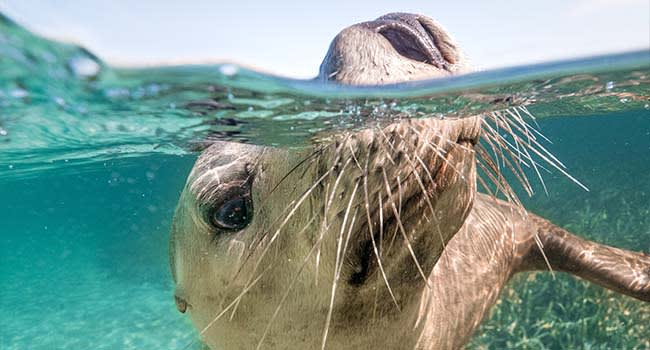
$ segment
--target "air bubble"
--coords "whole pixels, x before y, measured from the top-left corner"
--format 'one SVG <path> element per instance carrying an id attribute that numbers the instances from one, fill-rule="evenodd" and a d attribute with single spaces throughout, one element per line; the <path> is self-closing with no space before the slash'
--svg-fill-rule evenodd
<path id="1" fill-rule="evenodd" d="M 237 74 L 239 70 L 239 67 L 235 65 L 229 64 L 224 64 L 219 67 L 219 72 L 224 75 L 227 76 L 233 76 Z"/>
<path id="2" fill-rule="evenodd" d="M 79 78 L 86 79 L 93 79 L 97 77 L 101 70 L 100 64 L 88 57 L 79 55 L 72 58 L 68 61 L 68 66 L 73 73 Z"/>

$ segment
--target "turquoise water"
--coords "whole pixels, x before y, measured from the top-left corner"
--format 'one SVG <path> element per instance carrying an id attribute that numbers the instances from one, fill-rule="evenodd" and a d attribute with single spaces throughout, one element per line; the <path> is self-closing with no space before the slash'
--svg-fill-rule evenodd
<path id="1" fill-rule="evenodd" d="M 528 208 L 583 236 L 628 249 L 650 252 L 650 51 L 478 73 L 451 79 L 378 88 L 343 88 L 261 75 L 232 65 L 172 67 L 129 70 L 111 68 L 82 48 L 36 37 L 0 15 L 0 292 L 0 349 L 182 349 L 197 336 L 186 318 L 175 310 L 167 258 L 167 243 L 171 217 L 180 191 L 205 138 L 211 138 L 289 147 L 303 147 L 311 137 L 351 128 L 361 128 L 369 122 L 425 115 L 452 117 L 526 105 L 545 135 L 554 142 L 547 147 L 567 165 L 571 174 L 590 189 L 588 193 L 557 172 L 544 173 L 548 196 L 535 184 L 538 194 L 524 200 Z M 516 280 L 472 343 L 472 348 L 650 348 L 650 306 L 567 277 L 530 279 L 525 276 Z"/>

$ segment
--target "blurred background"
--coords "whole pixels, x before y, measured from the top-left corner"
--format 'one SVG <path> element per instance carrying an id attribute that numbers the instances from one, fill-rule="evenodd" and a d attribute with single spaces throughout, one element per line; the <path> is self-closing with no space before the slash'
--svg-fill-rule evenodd
<path id="1" fill-rule="evenodd" d="M 111 64 L 124 66 L 235 61 L 267 72 L 294 77 L 308 78 L 314 76 L 332 38 L 343 28 L 354 23 L 373 19 L 387 12 L 415 12 L 429 15 L 443 24 L 461 44 L 477 68 L 482 69 L 645 48 L 650 47 L 650 0 L 605 0 L 483 1 L 461 0 L 449 1 L 410 1 L 366 0 L 362 1 L 334 0 L 317 2 L 240 0 L 231 2 L 202 0 L 168 1 L 141 0 L 137 1 L 116 0 L 112 1 L 82 0 L 53 1 L 49 0 L 0 0 L 0 11 L 31 30 L 47 37 L 81 44 Z"/>

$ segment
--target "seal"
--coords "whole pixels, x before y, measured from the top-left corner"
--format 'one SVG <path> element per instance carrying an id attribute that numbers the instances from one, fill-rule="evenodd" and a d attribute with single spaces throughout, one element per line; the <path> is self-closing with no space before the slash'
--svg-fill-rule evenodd
<path id="1" fill-rule="evenodd" d="M 406 119 L 356 132 L 341 133 L 328 142 L 300 151 L 216 141 L 198 157 L 178 202 L 170 240 L 170 265 L 176 288 L 175 298 L 178 311 L 188 313 L 203 340 L 211 348 L 240 349 L 371 349 L 459 349 L 467 342 L 510 278 L 518 272 L 541 270 L 564 271 L 641 300 L 650 301 L 650 256 L 587 241 L 522 208 L 490 153 L 496 153 L 515 173 L 526 189 L 529 185 L 516 160 L 533 162 L 530 154 L 538 153 L 553 166 L 556 161 L 536 142 L 529 126 L 516 112 L 470 116 L 453 119 Z M 425 16 L 397 13 L 346 28 L 334 39 L 322 64 L 318 79 L 346 84 L 379 84 L 443 76 L 468 71 L 467 61 L 443 27 Z M 490 123 L 508 132 L 522 152 L 511 154 Z M 482 184 L 487 193 L 477 192 L 478 184 Z"/>

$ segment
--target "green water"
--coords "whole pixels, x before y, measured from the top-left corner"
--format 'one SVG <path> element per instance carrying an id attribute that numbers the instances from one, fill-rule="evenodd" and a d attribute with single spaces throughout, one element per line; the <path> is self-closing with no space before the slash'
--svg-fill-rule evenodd
<path id="1" fill-rule="evenodd" d="M 428 115 L 451 117 L 524 105 L 536 116 L 541 131 L 554 142 L 547 147 L 568 166 L 570 173 L 591 189 L 587 193 L 558 172 L 544 173 L 548 197 L 536 183 L 537 195 L 523 199 L 529 209 L 585 237 L 629 249 L 650 252 L 650 53 L 646 51 L 570 62 L 488 72 L 440 81 L 376 88 L 342 88 L 260 75 L 232 66 L 207 66 L 114 70 L 82 48 L 38 38 L 0 15 L 0 349 L 182 349 L 197 336 L 189 322 L 174 306 L 167 257 L 167 242 L 172 214 L 179 194 L 203 140 L 212 138 L 290 147 L 303 146 L 310 137 L 342 129 L 359 128 L 370 122 Z M 531 348 L 536 349 L 603 348 L 650 348 L 650 306 L 570 277 L 541 274 L 516 277 L 471 343 L 474 349 Z"/>

